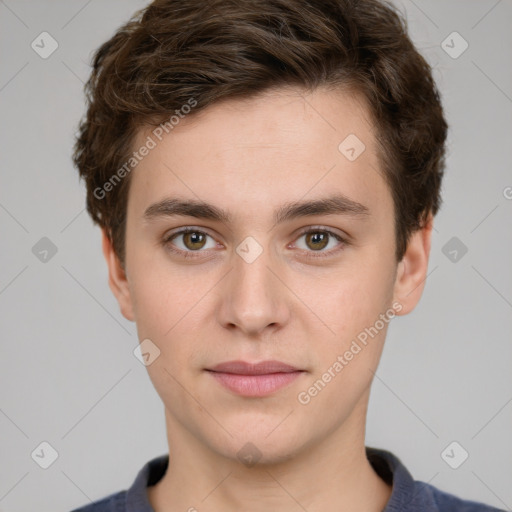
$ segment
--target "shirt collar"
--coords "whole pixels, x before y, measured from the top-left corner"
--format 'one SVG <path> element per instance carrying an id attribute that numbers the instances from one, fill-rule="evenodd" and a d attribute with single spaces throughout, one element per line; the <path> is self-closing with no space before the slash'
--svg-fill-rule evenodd
<path id="1" fill-rule="evenodd" d="M 398 512 L 406 509 L 419 498 L 417 487 L 415 492 L 415 483 L 410 473 L 396 456 L 387 450 L 366 447 L 367 458 L 374 469 L 384 481 L 392 486 L 392 493 L 383 512 Z M 154 512 L 147 495 L 147 487 L 156 484 L 163 476 L 167 470 L 169 459 L 169 455 L 162 455 L 151 460 L 142 467 L 133 483 L 126 493 L 126 512 Z"/>

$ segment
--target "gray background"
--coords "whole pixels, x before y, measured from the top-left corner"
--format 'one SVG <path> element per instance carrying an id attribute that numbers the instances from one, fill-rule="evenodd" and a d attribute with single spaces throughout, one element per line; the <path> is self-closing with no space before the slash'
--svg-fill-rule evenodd
<path id="1" fill-rule="evenodd" d="M 167 450 L 163 409 L 143 366 L 131 353 L 138 343 L 134 325 L 123 319 L 107 285 L 107 273 L 101 252 L 99 228 L 94 228 L 84 209 L 84 190 L 70 161 L 74 133 L 84 109 L 82 86 L 88 76 L 91 53 L 145 2 L 133 0 L 45 1 L 0 0 L 0 52 L 1 164 L 0 213 L 2 258 L 0 268 L 1 354 L 0 363 L 0 511 L 65 511 L 129 486 L 144 463 Z M 413 40 L 434 67 L 451 128 L 447 172 L 443 187 L 444 205 L 435 222 L 429 273 L 423 298 L 414 313 L 396 319 L 390 326 L 386 348 L 374 384 L 368 416 L 367 445 L 389 449 L 398 455 L 416 479 L 428 482 L 444 490 L 509 510 L 512 505 L 512 342 L 512 242 L 511 238 L 512 187 L 512 4 L 511 0 L 404 1 L 400 4 L 406 12 Z M 43 60 L 30 46 L 43 30 L 49 32 L 60 46 L 51 56 Z M 58 452 L 58 458 L 47 470 L 38 466 L 30 454 L 45 440 Z M 453 470 L 440 455 L 455 440 L 470 454 L 467 461 Z M 455 30 L 470 44 L 464 54 L 452 59 L 440 45 Z M 31 249 L 45 236 L 58 248 L 42 262 Z M 451 262 L 451 244 L 442 250 L 454 235 L 469 251 Z M 462 48 L 460 39 L 447 40 L 453 52 Z"/>

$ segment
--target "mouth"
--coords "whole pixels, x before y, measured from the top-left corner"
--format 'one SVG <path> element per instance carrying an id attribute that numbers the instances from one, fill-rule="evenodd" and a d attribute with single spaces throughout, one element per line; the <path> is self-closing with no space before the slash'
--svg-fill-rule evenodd
<path id="1" fill-rule="evenodd" d="M 251 363 L 239 360 L 220 363 L 207 371 L 209 371 L 241 375 L 261 375 L 279 373 L 289 373 L 298 371 L 302 371 L 300 369 L 288 364 L 274 360 L 268 360 L 257 363 Z"/>
<path id="2" fill-rule="evenodd" d="M 272 394 L 288 385 L 304 373 L 305 371 L 288 364 L 278 361 L 270 360 L 257 363 L 250 363 L 243 361 L 230 361 L 219 364 L 206 370 L 217 382 L 235 394 L 248 397 L 264 397 Z"/>

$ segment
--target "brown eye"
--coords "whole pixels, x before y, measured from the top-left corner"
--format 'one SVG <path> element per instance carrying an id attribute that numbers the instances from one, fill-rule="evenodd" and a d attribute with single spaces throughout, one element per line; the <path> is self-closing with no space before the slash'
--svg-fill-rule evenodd
<path id="1" fill-rule="evenodd" d="M 198 232 L 188 232 L 183 234 L 183 242 L 187 249 L 193 250 L 197 250 L 203 248 L 205 244 L 206 238 L 205 234 Z"/>
<path id="2" fill-rule="evenodd" d="M 297 240 L 294 245 L 304 253 L 306 257 L 314 258 L 335 256 L 340 251 L 349 245 L 345 238 L 330 230 L 313 227 L 303 231 Z"/>
<path id="3" fill-rule="evenodd" d="M 164 237 L 163 244 L 165 248 L 174 253 L 187 258 L 192 257 L 200 257 L 204 256 L 208 253 L 208 249 L 215 249 L 216 243 L 212 236 L 204 232 L 194 228 L 186 228 L 170 234 Z"/>
<path id="4" fill-rule="evenodd" d="M 329 241 L 329 234 L 325 232 L 311 232 L 306 234 L 305 238 L 307 246 L 313 250 L 320 250 L 324 249 L 327 245 Z"/>

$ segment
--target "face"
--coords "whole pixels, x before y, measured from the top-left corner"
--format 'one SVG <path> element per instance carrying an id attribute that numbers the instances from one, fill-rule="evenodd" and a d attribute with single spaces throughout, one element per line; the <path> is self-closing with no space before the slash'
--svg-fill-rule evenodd
<path id="1" fill-rule="evenodd" d="M 164 404 L 171 438 L 185 438 L 213 452 L 234 459 L 246 442 L 256 446 L 263 461 L 284 460 L 348 427 L 362 431 L 369 386 L 377 367 L 389 321 L 396 315 L 410 311 L 418 300 L 426 270 L 429 241 L 426 231 L 413 238 L 403 262 L 396 263 L 393 203 L 389 190 L 381 174 L 372 122 L 363 101 L 345 92 L 318 89 L 311 94 L 285 88 L 250 99 L 222 102 L 183 120 L 157 143 L 132 172 L 127 212 L 125 268 L 122 272 L 107 240 L 104 248 L 110 268 L 110 283 L 125 316 L 136 322 L 139 340 L 151 340 L 161 353 L 146 369 Z M 211 371 L 222 362 L 240 361 L 255 363 L 271 360 L 284 363 L 299 371 L 287 372 L 269 366 L 258 369 L 266 375 L 247 376 L 248 368 Z M 152 129 L 140 132 L 134 146 L 142 146 Z"/>

